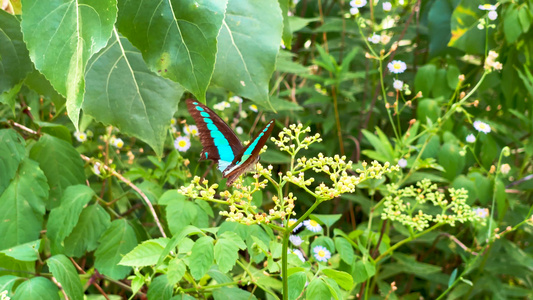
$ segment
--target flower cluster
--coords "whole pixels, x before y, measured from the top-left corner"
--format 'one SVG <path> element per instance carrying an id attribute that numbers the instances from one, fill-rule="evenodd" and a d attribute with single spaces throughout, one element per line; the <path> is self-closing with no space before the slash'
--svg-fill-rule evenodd
<path id="1" fill-rule="evenodd" d="M 271 138 L 271 139 L 281 151 L 284 151 L 288 153 L 293 156 L 302 149 L 308 149 L 309 145 L 314 143 L 323 141 L 318 133 L 313 136 L 307 136 L 302 139 L 299 137 L 303 134 L 306 134 L 312 130 L 308 127 L 304 129 L 302 124 L 294 125 L 296 124 L 291 124 L 288 128 L 284 128 L 278 135 L 279 139 Z M 296 144 L 290 142 L 294 141 Z"/>
<path id="2" fill-rule="evenodd" d="M 490 50 L 488 54 L 484 64 L 484 69 L 488 71 L 497 70 L 502 70 L 503 66 L 500 62 L 496 61 L 499 55 L 494 51 Z"/>
<path id="3" fill-rule="evenodd" d="M 395 185 L 388 186 L 390 194 L 384 200 L 384 209 L 382 215 L 382 219 L 389 219 L 393 221 L 397 221 L 404 225 L 416 230 L 421 231 L 430 226 L 430 222 L 441 224 L 448 224 L 454 227 L 456 222 L 464 223 L 467 222 L 482 221 L 478 212 L 465 203 L 468 198 L 468 192 L 464 189 L 449 189 L 449 201 L 445 194 L 437 190 L 437 185 L 432 183 L 428 178 L 416 183 L 416 186 L 410 186 L 399 190 Z M 428 213 L 436 209 L 441 211 L 436 214 Z"/>

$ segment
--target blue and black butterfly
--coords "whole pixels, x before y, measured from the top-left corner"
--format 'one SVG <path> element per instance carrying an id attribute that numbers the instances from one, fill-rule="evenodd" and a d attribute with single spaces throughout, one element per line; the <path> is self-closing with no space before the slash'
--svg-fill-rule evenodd
<path id="1" fill-rule="evenodd" d="M 197 124 L 201 143 L 203 147 L 200 160 L 212 160 L 218 163 L 218 168 L 222 173 L 223 177 L 228 179 L 227 186 L 232 185 L 235 180 L 242 174 L 254 166 L 259 160 L 259 152 L 265 144 L 273 129 L 274 125 L 274 120 L 269 121 L 266 125 L 251 141 L 245 148 L 232 130 L 217 114 L 207 107 L 197 101 L 187 98 L 186 102 L 189 113 L 194 119 Z"/>

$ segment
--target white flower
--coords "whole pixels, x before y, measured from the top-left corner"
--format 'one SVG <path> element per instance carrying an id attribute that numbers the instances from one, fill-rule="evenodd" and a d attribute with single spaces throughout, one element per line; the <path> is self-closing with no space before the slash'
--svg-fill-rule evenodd
<path id="1" fill-rule="evenodd" d="M 391 37 L 385 34 L 382 34 L 381 37 L 381 43 L 384 44 L 384 45 L 389 43 L 391 39 Z"/>
<path id="2" fill-rule="evenodd" d="M 292 218 L 288 220 L 288 227 L 290 227 L 294 225 L 297 221 L 297 219 Z M 301 228 L 303 224 L 301 223 L 299 223 L 293 230 L 293 232 L 297 232 L 299 228 Z"/>
<path id="3" fill-rule="evenodd" d="M 392 4 L 389 2 L 383 2 L 382 7 L 383 5 L 383 10 L 388 12 L 389 11 L 392 9 Z"/>
<path id="4" fill-rule="evenodd" d="M 76 131 L 74 134 L 74 135 L 78 142 L 85 142 L 87 139 L 87 134 L 84 132 L 80 132 Z"/>
<path id="5" fill-rule="evenodd" d="M 241 97 L 237 96 L 233 96 L 228 100 L 231 102 L 233 102 L 239 104 L 243 102 L 243 99 Z"/>
<path id="6" fill-rule="evenodd" d="M 190 148 L 191 144 L 189 137 L 185 136 L 180 136 L 175 139 L 174 144 L 175 149 L 176 149 L 181 152 L 185 152 L 186 151 Z"/>
<path id="7" fill-rule="evenodd" d="M 492 11 L 496 10 L 496 6 L 495 5 L 487 4 L 482 4 L 484 5 L 480 5 L 479 4 L 478 9 L 488 11 Z"/>
<path id="8" fill-rule="evenodd" d="M 316 222 L 317 221 L 311 220 L 305 220 L 303 223 L 305 227 L 309 230 L 313 232 L 320 232 L 322 229 L 321 225 Z"/>
<path id="9" fill-rule="evenodd" d="M 170 123 L 172 124 L 170 125 L 176 125 L 177 123 L 177 122 L 176 118 L 172 118 Z"/>
<path id="10" fill-rule="evenodd" d="M 351 7 L 360 8 L 366 5 L 367 4 L 367 0 L 351 0 L 353 1 L 349 1 L 351 2 L 349 3 Z"/>
<path id="11" fill-rule="evenodd" d="M 93 166 L 93 170 L 96 175 L 101 175 L 101 170 L 100 172 L 101 164 L 100 162 L 96 162 Z"/>
<path id="12" fill-rule="evenodd" d="M 488 13 L 488 18 L 493 21 L 497 19 L 498 15 L 496 11 L 493 10 Z"/>
<path id="13" fill-rule="evenodd" d="M 258 111 L 258 107 L 254 104 L 253 104 L 249 106 L 249 109 L 252 110 L 252 111 L 257 113 Z"/>
<path id="14" fill-rule="evenodd" d="M 473 124 L 474 127 L 477 131 L 482 132 L 486 134 L 491 132 L 491 126 L 481 121 L 475 121 Z"/>
<path id="15" fill-rule="evenodd" d="M 305 262 L 305 258 L 302 252 L 298 249 L 290 250 L 292 249 L 287 249 L 289 254 L 292 254 L 290 253 L 297 255 L 299 259 L 303 262 Z"/>
<path id="16" fill-rule="evenodd" d="M 403 158 L 401 158 L 400 160 L 399 158 L 398 165 L 399 166 L 402 168 L 405 168 L 407 165 L 407 160 Z"/>
<path id="17" fill-rule="evenodd" d="M 186 135 L 190 135 L 197 136 L 198 134 L 198 127 L 195 125 L 186 125 L 183 130 Z"/>
<path id="18" fill-rule="evenodd" d="M 489 210 L 487 208 L 483 208 L 479 207 L 473 209 L 474 213 L 478 215 L 481 218 L 487 218 L 489 215 Z"/>
<path id="19" fill-rule="evenodd" d="M 390 72 L 393 73 L 397 74 L 402 73 L 406 70 L 407 66 L 406 65 L 403 61 L 398 60 L 394 60 L 387 64 Z"/>
<path id="20" fill-rule="evenodd" d="M 368 41 L 373 42 L 371 43 L 376 44 L 380 43 L 381 39 L 381 36 L 375 33 L 374 32 L 372 36 L 368 38 Z"/>
<path id="21" fill-rule="evenodd" d="M 350 11 L 350 14 L 355 15 L 359 14 L 359 12 L 358 8 L 354 7 L 351 7 L 349 11 Z"/>
<path id="22" fill-rule="evenodd" d="M 239 126 L 235 128 L 235 130 L 237 134 L 243 134 L 243 128 Z"/>
<path id="23" fill-rule="evenodd" d="M 500 169 L 501 173 L 505 175 L 508 174 L 511 169 L 510 165 L 508 164 L 503 164 Z"/>
<path id="24" fill-rule="evenodd" d="M 398 90 L 402 90 L 403 88 L 404 82 L 400 80 L 394 79 L 393 85 L 394 89 Z"/>
<path id="25" fill-rule="evenodd" d="M 472 134 L 470 134 L 466 137 L 466 141 L 469 143 L 474 143 L 476 141 L 476 137 Z"/>
<path id="26" fill-rule="evenodd" d="M 317 246 L 313 248 L 313 250 L 315 259 L 318 261 L 326 262 L 327 260 L 331 258 L 331 252 L 324 247 L 322 246 Z"/>
<path id="27" fill-rule="evenodd" d="M 246 119 L 248 117 L 248 113 L 246 111 L 242 110 L 239 112 L 241 118 L 244 119 Z"/>
<path id="28" fill-rule="evenodd" d="M 222 111 L 226 108 L 229 108 L 230 107 L 230 103 L 226 101 L 221 101 L 223 102 L 218 103 L 213 106 L 214 109 Z"/>
<path id="29" fill-rule="evenodd" d="M 289 239 L 294 246 L 298 247 L 303 243 L 303 239 L 300 237 L 296 235 L 290 235 Z"/>
<path id="30" fill-rule="evenodd" d="M 0 300 L 10 300 L 11 298 L 7 296 L 8 292 L 8 290 L 3 290 L 5 291 L 0 292 Z"/>
<path id="31" fill-rule="evenodd" d="M 403 0 L 399 0 L 398 3 L 398 4 L 403 6 L 405 3 L 405 1 Z"/>
<path id="32" fill-rule="evenodd" d="M 121 149 L 124 145 L 124 143 L 122 139 L 120 138 L 116 138 L 112 139 L 112 145 L 116 147 L 117 148 Z"/>

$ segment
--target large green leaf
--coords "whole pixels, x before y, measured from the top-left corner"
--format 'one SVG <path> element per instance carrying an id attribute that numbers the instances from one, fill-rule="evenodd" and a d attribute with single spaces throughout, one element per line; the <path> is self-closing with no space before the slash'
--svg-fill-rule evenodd
<path id="1" fill-rule="evenodd" d="M 318 300 L 323 299 L 330 299 L 331 297 L 331 293 L 327 285 L 319 278 L 314 278 L 309 284 L 307 287 L 306 292 L 306 299 L 314 300 L 314 299 Z"/>
<path id="2" fill-rule="evenodd" d="M 217 47 L 217 36 L 221 28 L 227 1 L 190 0 L 152 1 L 121 1 L 119 3 L 119 10 L 118 27 L 121 33 L 125 35 L 131 43 L 141 51 L 148 66 L 152 71 L 179 83 L 203 102 L 205 102 L 205 94 L 214 70 Z"/>
<path id="3" fill-rule="evenodd" d="M 91 59 L 88 65 L 86 77 L 87 89 L 83 105 L 84 112 L 91 116 L 96 120 L 119 128 L 122 132 L 139 138 L 147 143 L 155 150 L 158 155 L 162 154 L 164 142 L 171 119 L 177 109 L 178 102 L 184 90 L 177 84 L 161 77 L 150 71 L 141 57 L 141 53 L 130 44 L 126 38 L 119 38 L 116 32 L 106 47 Z"/>
<path id="4" fill-rule="evenodd" d="M 94 191 L 89 187 L 85 185 L 75 185 L 67 188 L 64 193 L 59 206 L 51 210 L 47 227 L 47 235 L 51 242 L 51 248 L 53 253 L 60 253 L 63 248 L 62 244 L 64 240 L 72 231 L 78 222 L 81 213 L 85 205 L 91 200 L 94 195 Z"/>
<path id="5" fill-rule="evenodd" d="M 15 131 L 11 129 L 2 129 L 0 132 L 0 171 L 2 175 L 0 178 L 0 196 L 11 180 L 15 175 L 17 171 L 18 167 L 20 163 L 23 159 L 25 155 L 24 139 Z"/>
<path id="6" fill-rule="evenodd" d="M 100 244 L 95 253 L 95 267 L 99 272 L 117 280 L 122 279 L 131 271 L 131 267 L 127 266 L 123 266 L 118 264 L 124 255 L 131 251 L 137 244 L 137 239 L 133 228 L 123 219 L 117 219 L 111 223 L 111 225 L 104 234 L 100 237 Z"/>
<path id="7" fill-rule="evenodd" d="M 162 252 L 166 246 L 169 240 L 168 238 L 159 238 L 161 239 L 156 239 L 145 241 L 136 247 L 122 258 L 119 264 L 121 265 L 130 266 L 142 267 L 156 264 Z"/>
<path id="8" fill-rule="evenodd" d="M 256 101 L 264 106 L 268 106 L 268 86 L 270 78 L 274 70 L 275 62 L 280 46 L 283 24 L 280 7 L 276 0 L 268 0 L 251 2 L 244 0 L 230 0 L 227 7 L 226 14 L 218 39 L 218 49 L 213 81 L 217 85 L 224 87 L 236 94 Z"/>
<path id="9" fill-rule="evenodd" d="M 15 275 L 18 277 L 26 277 L 30 278 L 33 277 L 33 272 L 35 272 L 35 261 L 22 261 L 6 255 L 0 251 L 0 276 L 11 275 Z"/>
<path id="10" fill-rule="evenodd" d="M 479 9 L 478 6 L 485 3 L 480 0 L 462 0 L 460 4 L 455 9 L 451 18 L 451 38 L 448 44 L 448 46 L 454 47 L 471 54 L 484 54 L 486 34 L 485 29 L 483 30 L 478 29 L 479 21 L 486 12 Z"/>
<path id="11" fill-rule="evenodd" d="M 19 22 L 16 17 L 0 9 L 0 94 L 4 93 L 23 80 L 28 73 L 31 72 L 33 68 L 31 60 L 29 58 L 29 53 L 24 42 Z"/>
<path id="12" fill-rule="evenodd" d="M 214 254 L 213 239 L 208 236 L 203 236 L 196 241 L 192 249 L 192 253 L 189 259 L 189 265 L 192 276 L 196 279 L 200 279 L 207 271 L 211 266 L 213 262 Z"/>
<path id="13" fill-rule="evenodd" d="M 84 299 L 83 292 L 83 288 L 80 279 L 76 270 L 71 261 L 64 255 L 60 254 L 55 256 L 50 257 L 47 261 L 47 263 L 51 272 L 54 277 L 61 285 L 69 299 L 78 300 Z"/>
<path id="14" fill-rule="evenodd" d="M 34 277 L 29 280 L 25 281 L 18 286 L 12 299 L 15 300 L 23 300 L 27 299 L 38 300 L 59 300 L 59 290 L 56 285 L 49 280 L 43 277 Z"/>
<path id="15" fill-rule="evenodd" d="M 430 40 L 429 45 L 429 52 L 432 57 L 439 55 L 446 51 L 448 42 L 449 42 L 451 35 L 450 21 L 453 10 L 453 0 L 440 0 L 438 1 L 434 1 L 429 11 L 428 18 L 428 36 Z"/>
<path id="16" fill-rule="evenodd" d="M 84 208 L 75 227 L 72 230 L 69 236 L 66 237 L 63 243 L 64 245 L 64 252 L 67 256 L 80 257 L 84 255 L 88 251 L 93 251 L 98 245 L 98 241 L 103 233 L 107 230 L 111 223 L 109 214 L 100 205 L 96 204 Z"/>
<path id="17" fill-rule="evenodd" d="M 41 239 L 33 241 L 27 243 L 16 246 L 12 248 L 6 249 L 0 252 L 17 260 L 22 261 L 36 261 L 40 258 L 39 253 L 39 248 L 41 244 Z"/>
<path id="18" fill-rule="evenodd" d="M 304 288 L 307 281 L 307 278 L 305 272 L 297 272 L 290 275 L 289 274 L 288 281 L 289 288 L 288 293 L 288 299 L 291 300 L 296 300 L 300 296 L 303 291 Z"/>
<path id="19" fill-rule="evenodd" d="M 231 231 L 227 231 L 220 235 L 215 245 L 214 250 L 214 257 L 218 265 L 221 272 L 225 273 L 231 270 L 235 264 L 238 257 L 238 253 L 239 249 L 243 250 L 246 249 L 246 245 L 239 235 Z"/>
<path id="20" fill-rule="evenodd" d="M 72 145 L 58 138 L 44 134 L 32 148 L 30 152 L 30 158 L 38 162 L 40 167 L 46 176 L 50 187 L 50 196 L 47 205 L 48 209 L 54 208 L 60 204 L 60 200 L 66 188 L 72 185 L 79 184 L 84 184 L 85 180 L 85 175 L 83 166 L 83 162 L 79 154 Z"/>
<path id="21" fill-rule="evenodd" d="M 160 275 L 154 279 L 150 285 L 148 290 L 147 297 L 149 300 L 166 299 L 170 299 L 173 293 L 173 287 L 175 286 L 168 281 L 167 275 Z"/>
<path id="22" fill-rule="evenodd" d="M 213 291 L 213 299 L 216 300 L 253 300 L 257 299 L 256 296 L 247 291 L 237 288 L 222 287 Z"/>
<path id="23" fill-rule="evenodd" d="M 50 82 L 58 92 L 67 98 L 67 110 L 70 118 L 77 128 L 80 110 L 82 103 L 85 86 L 84 79 L 86 64 L 90 57 L 104 47 L 111 34 L 117 13 L 116 0 L 89 1 L 85 0 L 78 1 L 72 0 L 51 0 L 47 1 L 33 0 L 22 0 L 22 27 L 24 38 L 30 52 L 30 56 L 36 67 Z"/>
<path id="24" fill-rule="evenodd" d="M 20 165 L 17 173 L 14 178 L 4 192 L 0 197 L 0 230 L 2 237 L 2 241 L 0 247 L 4 249 L 38 239 L 43 224 L 43 216 L 45 212 L 45 201 L 48 197 L 48 186 L 45 175 L 39 168 L 37 163 L 29 159 L 24 159 Z"/>

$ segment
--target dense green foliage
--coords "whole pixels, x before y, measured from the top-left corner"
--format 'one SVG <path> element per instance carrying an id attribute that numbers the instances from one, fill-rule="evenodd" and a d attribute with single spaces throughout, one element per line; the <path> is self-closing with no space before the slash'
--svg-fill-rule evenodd
<path id="1" fill-rule="evenodd" d="M 350 2 L 331 0 L 209 0 L 131 1 L 9 0 L 0 9 L 0 299 L 122 299 L 445 299 L 520 299 L 533 297 L 533 142 L 533 0 L 486 2 L 479 0 L 354 0 Z M 182 100 L 193 97 L 213 108 L 244 142 L 273 117 L 277 126 L 256 168 L 229 188 L 214 164 L 198 160 L 201 147 L 194 124 Z"/>

